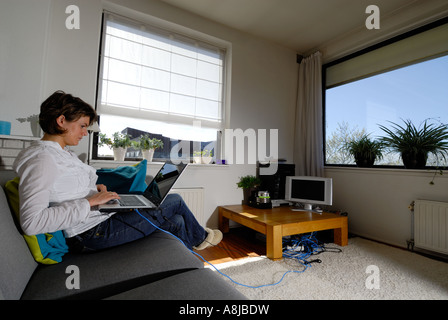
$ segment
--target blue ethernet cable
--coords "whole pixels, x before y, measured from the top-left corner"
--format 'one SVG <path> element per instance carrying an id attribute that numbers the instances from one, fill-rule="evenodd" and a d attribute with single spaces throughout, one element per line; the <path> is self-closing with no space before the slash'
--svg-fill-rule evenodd
<path id="1" fill-rule="evenodd" d="M 292 273 L 302 273 L 307 269 L 308 265 L 305 265 L 305 269 L 301 270 L 302 271 L 292 270 L 285 272 L 279 281 L 275 283 L 256 286 L 252 286 L 240 283 L 234 280 L 229 276 L 225 274 L 218 269 L 211 263 L 201 256 L 201 255 L 186 247 L 190 252 L 197 256 L 206 263 L 208 264 L 218 272 L 218 273 L 227 278 L 232 282 L 236 284 L 244 287 L 256 289 L 259 288 L 273 286 L 280 284 L 284 279 L 287 274 Z M 163 232 L 172 236 L 182 243 L 185 247 L 186 246 L 184 242 L 179 238 L 171 233 L 165 230 L 164 230 L 157 226 L 147 218 L 140 213 L 137 209 L 135 209 L 135 213 L 136 211 L 141 217 L 147 221 L 157 229 Z"/>

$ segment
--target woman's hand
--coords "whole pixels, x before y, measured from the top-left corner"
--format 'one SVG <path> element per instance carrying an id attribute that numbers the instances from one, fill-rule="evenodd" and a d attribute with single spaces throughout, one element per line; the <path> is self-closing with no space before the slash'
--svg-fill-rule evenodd
<path id="1" fill-rule="evenodd" d="M 107 187 L 104 185 L 97 185 L 98 194 L 97 192 L 96 194 L 86 199 L 88 200 L 91 207 L 106 203 L 109 201 L 120 198 L 116 192 L 113 192 L 107 191 Z"/>
<path id="2" fill-rule="evenodd" d="M 98 192 L 105 191 L 107 191 L 107 187 L 103 184 L 98 184 L 97 186 L 96 184 L 97 190 Z"/>

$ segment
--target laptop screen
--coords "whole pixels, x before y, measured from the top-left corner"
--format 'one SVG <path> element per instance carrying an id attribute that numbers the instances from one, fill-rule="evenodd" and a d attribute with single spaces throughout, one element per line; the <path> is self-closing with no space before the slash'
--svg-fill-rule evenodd
<path id="1" fill-rule="evenodd" d="M 176 181 L 179 177 L 186 166 L 186 164 L 181 163 L 177 165 L 171 162 L 166 162 L 159 171 L 148 186 L 143 195 L 154 203 L 154 205 L 159 206 L 160 204 L 167 195 Z"/>

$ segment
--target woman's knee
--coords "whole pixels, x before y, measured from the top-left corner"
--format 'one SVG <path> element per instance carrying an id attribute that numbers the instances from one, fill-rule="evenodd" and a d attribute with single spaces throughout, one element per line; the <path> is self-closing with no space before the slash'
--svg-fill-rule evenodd
<path id="1" fill-rule="evenodd" d="M 174 193 L 170 193 L 169 195 L 168 193 L 166 200 L 164 201 L 170 201 L 177 202 L 181 201 L 182 203 L 183 199 L 180 194 Z"/>
<path id="2" fill-rule="evenodd" d="M 180 207 L 184 205 L 185 205 L 185 203 L 181 195 L 180 195 L 176 193 L 173 193 L 168 195 L 162 205 L 162 208 L 175 207 Z"/>

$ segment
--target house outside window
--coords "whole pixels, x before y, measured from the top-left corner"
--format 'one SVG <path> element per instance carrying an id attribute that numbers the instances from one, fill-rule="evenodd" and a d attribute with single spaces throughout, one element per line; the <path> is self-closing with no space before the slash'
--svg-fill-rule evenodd
<path id="1" fill-rule="evenodd" d="M 101 133 L 110 136 L 116 132 L 127 134 L 134 140 L 145 134 L 163 141 L 165 147 L 155 150 L 154 159 L 166 160 L 170 158 L 170 153 L 177 144 L 182 141 L 182 146 L 191 146 L 185 150 L 180 150 L 184 156 L 186 151 L 191 157 L 194 151 L 209 149 L 215 157 L 219 155 L 217 140 L 221 132 L 226 126 L 225 122 L 228 105 L 226 98 L 228 89 L 227 84 L 227 69 L 228 47 L 222 43 L 213 43 L 213 40 L 186 35 L 188 30 L 180 27 L 165 28 L 136 21 L 115 14 L 104 12 L 104 18 L 99 73 L 97 111 L 99 115 Z M 94 136 L 93 158 L 102 159 L 112 157 L 112 150 L 106 146 L 98 146 Z M 141 158 L 140 151 L 128 147 L 127 158 Z"/>
<path id="2" fill-rule="evenodd" d="M 325 89 L 324 106 L 325 165 L 329 166 L 336 165 L 350 166 L 355 164 L 355 159 L 343 148 L 346 142 L 366 134 L 374 141 L 387 134 L 379 127 L 383 126 L 392 129 L 394 123 L 403 126 L 405 121 L 410 121 L 418 128 L 426 121 L 435 125 L 448 124 L 448 25 L 445 21 L 415 32 L 390 41 L 373 49 L 327 64 L 324 68 Z M 385 152 L 382 159 L 376 161 L 375 166 L 394 167 L 403 165 L 400 154 L 393 152 Z M 437 158 L 430 154 L 426 166 L 441 167 L 448 167 L 447 159 Z"/>

